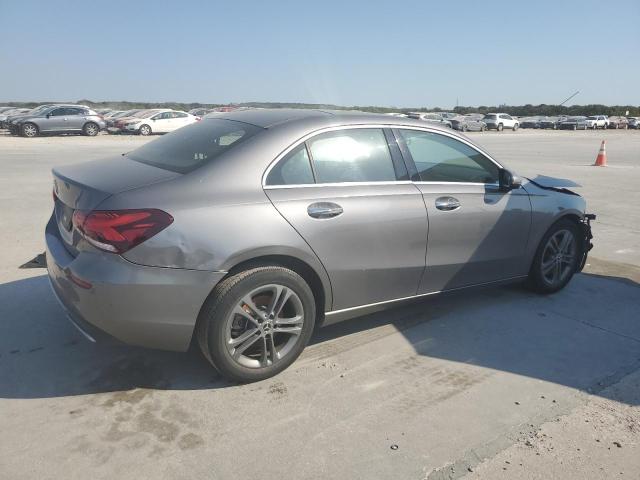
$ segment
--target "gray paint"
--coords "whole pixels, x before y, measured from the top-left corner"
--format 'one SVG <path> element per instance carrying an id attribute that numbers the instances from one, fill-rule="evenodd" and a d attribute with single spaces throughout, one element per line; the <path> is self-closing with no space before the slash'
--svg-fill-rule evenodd
<path id="1" fill-rule="evenodd" d="M 99 251 L 73 233 L 65 240 L 53 217 L 47 229 L 48 254 L 53 263 L 50 273 L 57 293 L 69 308 L 89 322 L 130 343 L 180 350 L 187 347 L 202 302 L 227 272 L 239 264 L 259 257 L 278 255 L 294 258 L 308 265 L 320 277 L 325 299 L 324 311 L 337 312 L 343 317 L 359 315 L 367 305 L 526 275 L 540 238 L 553 222 L 567 214 L 583 216 L 585 205 L 582 197 L 546 190 L 527 182 L 519 189 L 504 193 L 489 185 L 392 182 L 381 184 L 351 184 L 263 189 L 263 174 L 281 155 L 309 136 L 329 128 L 356 126 L 407 126 L 451 136 L 490 156 L 463 136 L 447 129 L 404 118 L 368 114 L 291 110 L 253 110 L 215 116 L 255 124 L 265 129 L 222 155 L 213 162 L 183 176 L 120 157 L 54 170 L 62 202 L 76 209 L 108 209 L 159 208 L 175 217 L 171 226 L 121 256 Z M 307 214 L 308 205 L 319 201 L 340 204 L 344 214 L 330 219 L 314 219 Z M 436 197 L 453 196 L 462 204 L 458 210 L 444 212 L 434 208 Z M 93 283 L 93 288 L 84 292 L 65 279 L 65 269 Z"/>

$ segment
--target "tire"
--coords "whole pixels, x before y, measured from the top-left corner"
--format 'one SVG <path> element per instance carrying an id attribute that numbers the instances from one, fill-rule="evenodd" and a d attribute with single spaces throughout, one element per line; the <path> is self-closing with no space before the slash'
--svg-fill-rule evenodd
<path id="1" fill-rule="evenodd" d="M 229 277 L 217 285 L 201 309 L 196 328 L 196 336 L 201 350 L 210 363 L 227 379 L 242 382 L 253 382 L 271 377 L 281 372 L 294 362 L 306 346 L 314 329 L 316 312 L 315 299 L 310 287 L 298 274 L 289 269 L 277 266 L 263 266 L 249 269 Z M 280 312 L 267 317 L 267 312 L 271 307 L 274 297 L 287 290 L 290 295 L 278 309 L 276 301 L 274 308 Z M 233 347 L 232 342 L 242 338 L 237 344 Z"/>
<path id="2" fill-rule="evenodd" d="M 539 245 L 528 276 L 528 284 L 531 289 L 542 294 L 554 293 L 564 288 L 575 274 L 580 257 L 580 244 L 579 227 L 575 222 L 568 219 L 561 219 L 550 227 L 543 237 Z M 562 243 L 566 239 L 567 244 Z M 568 234 L 569 238 L 564 237 Z"/>
<path id="3" fill-rule="evenodd" d="M 481 126 L 480 129 L 481 132 L 483 132 L 487 129 L 486 128 L 485 126 Z"/>
<path id="4" fill-rule="evenodd" d="M 463 132 L 467 132 L 467 127 L 468 126 L 464 125 L 461 127 L 461 131 Z"/>
<path id="5" fill-rule="evenodd" d="M 517 124 L 514 124 L 513 129 L 512 127 L 513 131 L 517 131 L 519 127 L 519 124 L 515 123 Z"/>
<path id="6" fill-rule="evenodd" d="M 499 132 L 503 131 L 503 125 L 501 122 L 499 125 L 498 123 L 497 130 Z"/>
<path id="7" fill-rule="evenodd" d="M 32 123 L 28 122 L 28 123 L 23 124 L 21 128 L 21 132 L 22 136 L 32 138 L 38 136 L 39 132 L 38 126 Z"/>
<path id="8" fill-rule="evenodd" d="M 93 122 L 89 122 L 84 125 L 84 126 L 82 131 L 85 136 L 90 136 L 92 137 L 98 135 L 98 134 L 100 130 L 99 126 L 95 123 Z"/>
<path id="9" fill-rule="evenodd" d="M 574 125 L 573 128 L 574 131 L 577 131 L 577 125 Z"/>
<path id="10" fill-rule="evenodd" d="M 151 135 L 152 131 L 150 126 L 146 124 L 143 124 L 139 129 L 138 133 L 143 136 L 146 136 Z"/>

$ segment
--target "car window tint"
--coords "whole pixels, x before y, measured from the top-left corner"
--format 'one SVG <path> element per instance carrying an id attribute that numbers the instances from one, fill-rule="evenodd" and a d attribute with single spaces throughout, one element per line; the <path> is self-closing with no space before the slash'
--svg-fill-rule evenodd
<path id="1" fill-rule="evenodd" d="M 184 127 L 165 135 L 134 150 L 126 155 L 130 159 L 161 168 L 180 173 L 187 173 L 213 160 L 232 148 L 259 132 L 262 128 L 244 123 L 229 120 L 215 119 L 208 119 Z"/>
<path id="2" fill-rule="evenodd" d="M 447 182 L 497 183 L 498 179 L 498 167 L 484 155 L 464 143 L 450 137 L 434 133 L 412 130 L 400 130 L 401 139 L 406 145 L 414 161 L 422 181 Z"/>
<path id="3" fill-rule="evenodd" d="M 314 180 L 310 162 L 305 145 L 302 144 L 290 152 L 273 167 L 267 178 L 267 185 L 296 185 L 313 184 Z"/>
<path id="4" fill-rule="evenodd" d="M 173 115 L 174 118 L 183 118 L 187 117 L 187 115 L 186 113 L 178 112 L 174 112 Z"/>
<path id="5" fill-rule="evenodd" d="M 58 108 L 53 110 L 48 114 L 51 116 L 62 116 L 66 114 L 66 109 L 64 108 Z"/>
<path id="6" fill-rule="evenodd" d="M 316 176 L 317 183 L 367 182 L 385 181 L 395 181 L 396 177 L 390 152 L 383 131 L 379 129 L 346 129 L 318 135 L 308 141 Z"/>

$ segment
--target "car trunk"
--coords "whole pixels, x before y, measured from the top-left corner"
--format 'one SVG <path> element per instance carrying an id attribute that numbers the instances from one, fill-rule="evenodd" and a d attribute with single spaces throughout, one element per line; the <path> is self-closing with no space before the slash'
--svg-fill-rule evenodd
<path id="1" fill-rule="evenodd" d="M 140 163 L 129 159 L 123 156 L 118 156 L 101 160 L 61 167 L 53 169 L 55 202 L 55 215 L 60 235 L 70 253 L 75 256 L 79 249 L 89 248 L 73 226 L 73 215 L 76 210 L 89 211 L 97 209 L 102 202 L 111 196 L 119 193 L 181 176 L 181 174 Z"/>

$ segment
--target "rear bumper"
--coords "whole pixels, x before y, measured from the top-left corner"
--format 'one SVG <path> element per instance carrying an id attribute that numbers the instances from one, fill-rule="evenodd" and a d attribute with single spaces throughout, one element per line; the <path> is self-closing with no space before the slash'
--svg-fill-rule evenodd
<path id="1" fill-rule="evenodd" d="M 80 252 L 76 258 L 67 251 L 59 234 L 57 225 L 52 216 L 46 228 L 46 245 L 47 267 L 52 289 L 73 323 L 89 340 L 103 342 L 117 340 L 127 344 L 166 350 L 183 351 L 188 349 L 200 308 L 215 285 L 225 276 L 225 272 L 213 272 L 144 266 L 132 263 L 117 255 L 97 251 Z"/>

